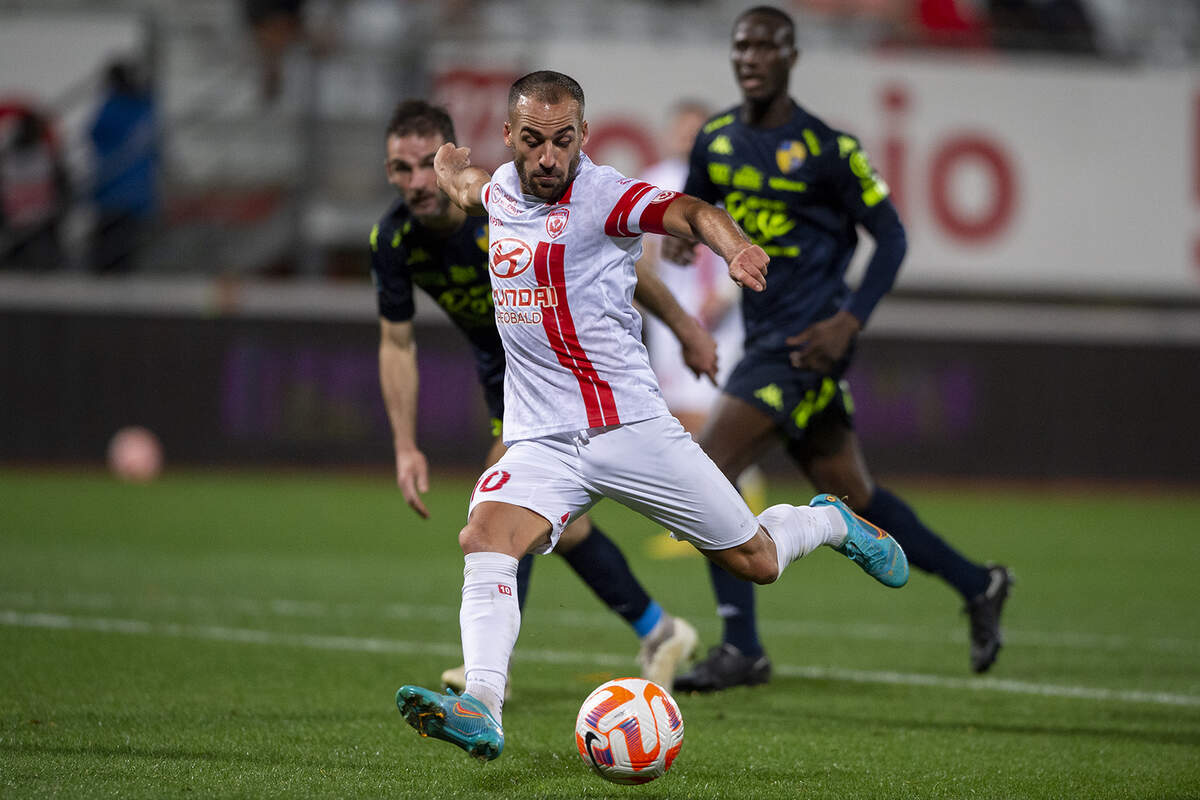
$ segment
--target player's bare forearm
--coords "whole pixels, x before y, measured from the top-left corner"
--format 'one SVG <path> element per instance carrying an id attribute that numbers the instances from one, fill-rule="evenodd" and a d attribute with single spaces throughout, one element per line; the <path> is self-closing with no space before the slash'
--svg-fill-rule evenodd
<path id="1" fill-rule="evenodd" d="M 650 264 L 644 258 L 637 263 L 638 280 L 634 297 L 646 310 L 667 325 L 680 343 L 685 364 L 697 375 L 707 375 L 715 384 L 717 367 L 717 353 L 716 342 L 707 330 L 681 306 Z"/>
<path id="2" fill-rule="evenodd" d="M 470 165 L 470 148 L 458 147 L 451 143 L 444 143 L 435 154 L 434 166 L 439 188 L 460 208 L 469 214 L 478 215 L 484 212 L 482 189 L 490 180 L 490 175 L 485 170 Z"/>
<path id="3" fill-rule="evenodd" d="M 654 267 L 645 256 L 636 264 L 637 282 L 633 298 L 653 315 L 669 327 L 677 336 L 681 328 L 694 320 L 679 304 L 674 296 L 659 277 Z"/>
<path id="4" fill-rule="evenodd" d="M 393 323 L 381 319 L 381 337 L 379 355 L 380 381 L 385 406 L 392 429 L 396 463 L 397 482 L 410 506 L 423 518 L 430 514 L 419 496 L 428 489 L 428 468 L 426 458 L 416 444 L 416 418 L 418 379 L 415 343 L 412 338 L 412 326 L 410 322 Z"/>
<path id="5" fill-rule="evenodd" d="M 379 354 L 379 363 L 381 390 L 393 433 L 393 441 L 398 449 L 415 448 L 415 427 L 418 384 L 418 373 L 416 357 L 416 346 L 412 336 L 412 323 L 392 323 L 381 319 L 381 334 Z"/>
<path id="6" fill-rule="evenodd" d="M 745 234 L 725 211 L 693 197 L 683 195 L 674 201 L 667 210 L 663 223 L 665 229 L 672 235 L 683 239 L 700 241 L 724 259 L 729 266 L 729 274 L 734 281 L 755 291 L 764 291 L 769 259 L 761 248 L 749 241 Z"/>

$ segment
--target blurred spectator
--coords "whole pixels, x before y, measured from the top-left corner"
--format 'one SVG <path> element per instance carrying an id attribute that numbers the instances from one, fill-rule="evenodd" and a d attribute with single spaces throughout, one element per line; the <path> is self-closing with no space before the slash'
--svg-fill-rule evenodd
<path id="1" fill-rule="evenodd" d="M 913 12 L 918 34 L 918 43 L 942 47 L 982 47 L 987 45 L 986 22 L 970 0 L 915 0 Z"/>
<path id="2" fill-rule="evenodd" d="M 1082 0 L 988 0 L 993 42 L 997 47 L 1012 50 L 1063 52 L 1088 55 L 1100 54 L 1094 24 Z"/>
<path id="3" fill-rule="evenodd" d="M 261 95 L 264 101 L 271 102 L 278 98 L 282 88 L 283 58 L 288 49 L 304 37 L 304 27 L 302 15 L 305 0 L 243 0 L 243 9 L 261 59 Z"/>
<path id="4" fill-rule="evenodd" d="M 871 40 L 887 46 L 960 47 L 986 47 L 987 31 L 983 6 L 986 0 L 793 0 L 802 10 L 835 26 L 841 36 L 867 33 Z"/>
<path id="5" fill-rule="evenodd" d="M 70 194 L 69 182 L 57 142 L 46 120 L 35 109 L 20 103 L 0 105 L 0 265 L 6 268 L 53 269 L 63 265 L 65 258 L 61 242 L 60 229 L 69 204 Z"/>
<path id="6" fill-rule="evenodd" d="M 151 93 L 139 78 L 133 65 L 118 61 L 108 68 L 106 78 L 106 95 L 90 128 L 90 137 L 95 152 L 96 166 L 93 194 L 97 215 L 92 244 L 92 269 L 103 273 L 128 271 L 133 268 L 159 208 L 160 201 L 157 183 L 160 156 L 154 101 Z"/>

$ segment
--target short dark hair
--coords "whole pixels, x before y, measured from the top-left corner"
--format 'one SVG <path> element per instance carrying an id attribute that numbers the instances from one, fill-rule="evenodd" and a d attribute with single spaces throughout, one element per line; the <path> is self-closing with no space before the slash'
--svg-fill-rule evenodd
<path id="1" fill-rule="evenodd" d="M 395 108 L 387 128 L 387 136 L 396 136 L 401 137 L 412 135 L 428 136 L 434 134 L 440 134 L 445 142 L 456 143 L 456 137 L 452 119 L 444 108 L 433 105 L 423 100 L 407 100 L 402 102 Z"/>
<path id="2" fill-rule="evenodd" d="M 584 93 L 578 82 L 565 74 L 549 70 L 542 70 L 530 73 L 520 78 L 512 84 L 508 97 L 508 107 L 510 114 L 520 96 L 527 96 L 548 103 L 555 103 L 559 102 L 567 95 L 578 103 L 580 116 L 584 114 Z"/>
<path id="3" fill-rule="evenodd" d="M 749 16 L 757 16 L 769 18 L 787 31 L 789 42 L 794 45 L 795 41 L 795 25 L 791 16 L 784 11 L 774 6 L 761 5 L 749 8 L 739 14 L 734 21 L 733 26 L 734 30 L 740 22 Z"/>

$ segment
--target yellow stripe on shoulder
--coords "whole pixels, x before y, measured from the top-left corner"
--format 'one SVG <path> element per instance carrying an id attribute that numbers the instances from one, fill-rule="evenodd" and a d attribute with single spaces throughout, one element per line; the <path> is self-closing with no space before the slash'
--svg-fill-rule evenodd
<path id="1" fill-rule="evenodd" d="M 815 157 L 821 155 L 821 149 L 819 139 L 811 129 L 805 128 L 802 133 L 810 153 Z"/>
<path id="2" fill-rule="evenodd" d="M 734 120 L 734 113 L 728 113 L 712 120 L 705 125 L 701 131 L 705 134 L 709 134 L 733 122 Z"/>

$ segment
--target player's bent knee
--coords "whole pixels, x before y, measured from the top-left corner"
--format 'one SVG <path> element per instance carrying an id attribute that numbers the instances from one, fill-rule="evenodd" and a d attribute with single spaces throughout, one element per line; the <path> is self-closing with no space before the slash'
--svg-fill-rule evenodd
<path id="1" fill-rule="evenodd" d="M 742 553 L 736 548 L 730 551 L 721 551 L 719 555 L 708 553 L 707 555 L 726 571 L 738 578 L 752 582 L 759 585 L 765 585 L 775 582 L 779 575 L 779 571 L 775 560 L 760 553 Z"/>
<path id="2" fill-rule="evenodd" d="M 503 546 L 486 526 L 473 522 L 468 522 L 460 532 L 458 538 L 460 546 L 464 554 L 479 552 L 501 552 L 505 549 Z"/>
<path id="3" fill-rule="evenodd" d="M 751 567 L 750 574 L 747 579 L 758 585 L 767 585 L 775 582 L 779 575 L 777 566 L 774 562 L 766 563 L 756 563 Z"/>
<path id="4" fill-rule="evenodd" d="M 464 554 L 479 552 L 493 552 L 506 554 L 518 559 L 537 548 L 542 548 L 549 544 L 551 529 L 548 521 L 531 510 L 503 503 L 490 502 L 477 505 L 459 534 L 459 543 Z"/>

